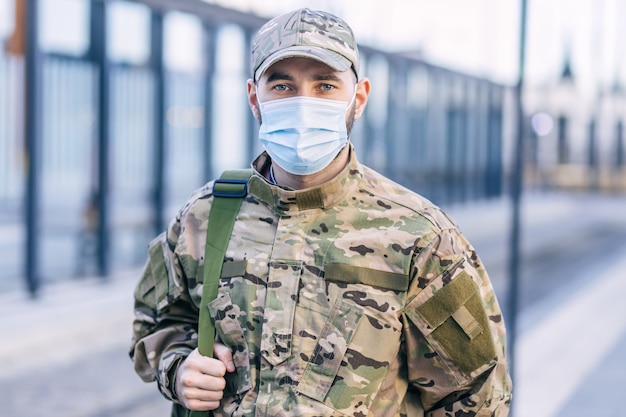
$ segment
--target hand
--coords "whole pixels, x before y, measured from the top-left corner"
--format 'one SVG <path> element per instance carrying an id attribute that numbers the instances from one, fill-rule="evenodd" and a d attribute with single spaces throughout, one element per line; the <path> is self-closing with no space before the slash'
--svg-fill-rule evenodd
<path id="1" fill-rule="evenodd" d="M 214 410 L 219 406 L 226 383 L 225 377 L 226 372 L 234 372 L 235 368 L 230 349 L 224 345 L 218 343 L 214 344 L 214 358 L 205 357 L 195 349 L 182 363 L 177 371 L 175 389 L 178 399 L 183 406 L 191 410 L 201 411 Z"/>

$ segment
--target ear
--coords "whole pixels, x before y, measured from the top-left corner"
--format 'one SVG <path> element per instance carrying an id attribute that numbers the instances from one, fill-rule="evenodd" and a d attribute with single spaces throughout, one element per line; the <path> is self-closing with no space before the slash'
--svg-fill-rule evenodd
<path id="1" fill-rule="evenodd" d="M 247 81 L 247 85 L 248 103 L 250 108 L 256 120 L 260 122 L 261 118 L 259 109 L 257 92 L 256 85 L 251 78 Z"/>
<path id="2" fill-rule="evenodd" d="M 367 104 L 369 94 L 370 94 L 371 85 L 369 79 L 365 78 L 359 80 L 356 86 L 355 105 L 355 115 L 354 119 L 357 120 L 361 117 L 364 111 Z"/>

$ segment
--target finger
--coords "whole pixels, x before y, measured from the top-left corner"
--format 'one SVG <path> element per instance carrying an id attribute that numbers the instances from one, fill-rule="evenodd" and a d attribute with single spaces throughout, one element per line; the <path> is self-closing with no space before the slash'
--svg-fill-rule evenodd
<path id="1" fill-rule="evenodd" d="M 220 360 L 204 356 L 196 349 L 194 349 L 182 364 L 187 368 L 203 374 L 219 377 L 223 377 L 226 372 L 225 365 Z"/>
<path id="2" fill-rule="evenodd" d="M 194 410 L 212 410 L 218 407 L 223 396 L 223 387 L 225 387 L 225 382 L 224 378 L 217 378 L 204 375 L 199 378 L 183 378 L 184 380 L 177 391 L 178 397 L 182 404 L 187 408 Z"/>
<path id="3" fill-rule="evenodd" d="M 209 390 L 196 387 L 186 387 L 183 391 L 184 398 L 188 401 L 201 401 L 205 402 L 210 401 L 215 401 L 219 402 L 223 396 L 223 390 Z"/>
<path id="4" fill-rule="evenodd" d="M 190 400 L 183 405 L 190 410 L 199 411 L 207 411 L 214 410 L 219 407 L 221 401 L 206 401 L 194 400 Z"/>
<path id="5" fill-rule="evenodd" d="M 232 352 L 230 348 L 224 345 L 219 343 L 215 343 L 214 348 L 214 355 L 225 367 L 227 372 L 235 372 L 235 366 L 233 361 Z"/>
<path id="6" fill-rule="evenodd" d="M 198 389 L 212 391 L 223 391 L 226 386 L 226 380 L 222 377 L 216 377 L 196 372 L 187 372 L 181 374 L 178 382 L 180 383 L 182 389 Z"/>
<path id="7" fill-rule="evenodd" d="M 194 378 L 193 383 L 188 387 L 197 388 L 203 390 L 210 391 L 219 392 L 223 391 L 226 387 L 226 382 L 225 378 L 221 377 L 216 377 L 204 374 L 201 374 Z"/>
<path id="8" fill-rule="evenodd" d="M 223 377 L 226 373 L 226 367 L 220 360 L 208 357 L 200 356 L 194 362 L 194 366 L 197 371 L 203 374 L 214 377 Z"/>

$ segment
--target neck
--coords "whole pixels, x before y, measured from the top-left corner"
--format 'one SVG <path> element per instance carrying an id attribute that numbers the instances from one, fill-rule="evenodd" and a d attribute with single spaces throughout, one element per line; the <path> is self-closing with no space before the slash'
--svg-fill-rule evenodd
<path id="1" fill-rule="evenodd" d="M 308 175 L 295 175 L 284 170 L 276 164 L 272 165 L 277 185 L 288 187 L 292 189 L 297 190 L 318 186 L 329 181 L 340 173 L 348 163 L 350 152 L 350 146 L 346 145 L 340 152 L 334 160 L 324 169 L 316 173 Z"/>

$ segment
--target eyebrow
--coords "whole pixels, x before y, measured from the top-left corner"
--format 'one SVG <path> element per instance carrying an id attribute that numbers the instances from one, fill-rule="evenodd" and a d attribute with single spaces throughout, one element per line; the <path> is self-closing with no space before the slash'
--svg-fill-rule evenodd
<path id="1" fill-rule="evenodd" d="M 314 77 L 318 81 L 334 81 L 342 83 L 343 81 L 342 79 L 333 73 L 329 73 L 325 74 L 319 74 Z"/>
<path id="2" fill-rule="evenodd" d="M 282 80 L 292 81 L 295 79 L 289 75 L 285 73 L 279 72 L 272 72 L 268 77 L 267 81 L 268 83 L 273 81 Z"/>
<path id="3" fill-rule="evenodd" d="M 344 81 L 339 77 L 333 73 L 319 73 L 312 77 L 317 81 L 333 81 L 341 83 Z M 268 76 L 267 83 L 279 80 L 293 81 L 295 79 L 290 75 L 283 72 L 273 72 Z"/>

